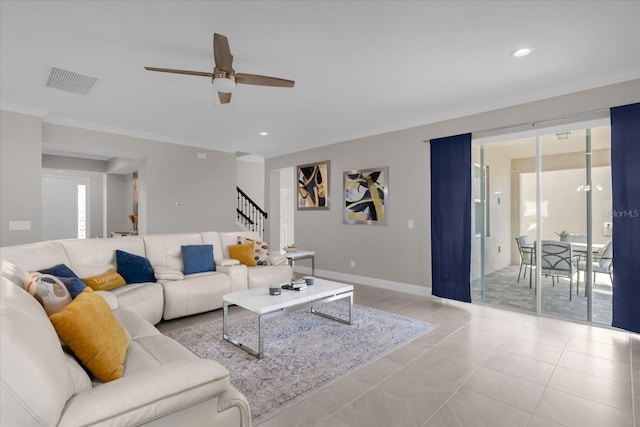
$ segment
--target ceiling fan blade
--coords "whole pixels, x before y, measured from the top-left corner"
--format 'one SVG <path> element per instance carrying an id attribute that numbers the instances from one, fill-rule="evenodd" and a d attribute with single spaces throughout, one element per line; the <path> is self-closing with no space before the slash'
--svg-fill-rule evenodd
<path id="1" fill-rule="evenodd" d="M 237 83 L 253 85 L 265 86 L 284 87 L 294 87 L 295 82 L 291 80 L 284 79 L 273 77 L 252 74 L 236 73 L 235 75 Z"/>
<path id="2" fill-rule="evenodd" d="M 230 102 L 232 93 L 230 93 L 218 92 L 218 94 L 221 104 L 225 104 Z"/>
<path id="3" fill-rule="evenodd" d="M 170 73 L 190 75 L 198 76 L 213 77 L 213 74 L 209 72 L 204 72 L 185 70 L 172 69 L 152 67 L 144 67 L 146 70 L 153 71 Z"/>
<path id="4" fill-rule="evenodd" d="M 232 72 L 232 67 L 233 57 L 230 51 L 228 40 L 225 36 L 215 33 L 214 32 L 213 43 L 213 49 L 215 65 L 218 69 L 228 72 Z"/>

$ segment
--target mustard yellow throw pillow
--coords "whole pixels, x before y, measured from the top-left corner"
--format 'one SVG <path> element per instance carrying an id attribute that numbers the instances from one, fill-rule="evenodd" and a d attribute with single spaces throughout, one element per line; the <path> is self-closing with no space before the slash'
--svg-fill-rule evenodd
<path id="1" fill-rule="evenodd" d="M 49 317 L 60 339 L 65 342 L 74 353 L 93 375 L 100 380 L 106 382 L 122 377 L 124 370 L 124 362 L 127 349 L 130 343 L 130 338 L 113 314 L 107 302 L 99 295 L 89 288 L 85 288 L 78 296 L 61 311 Z"/>
<path id="2" fill-rule="evenodd" d="M 82 279 L 87 285 L 95 291 L 108 291 L 122 286 L 126 284 L 125 279 L 112 268 L 103 274 L 87 278 Z"/>
<path id="3" fill-rule="evenodd" d="M 237 260 L 242 264 L 249 266 L 256 266 L 256 261 L 254 255 L 254 243 L 245 243 L 247 244 L 229 245 L 229 257 Z"/>

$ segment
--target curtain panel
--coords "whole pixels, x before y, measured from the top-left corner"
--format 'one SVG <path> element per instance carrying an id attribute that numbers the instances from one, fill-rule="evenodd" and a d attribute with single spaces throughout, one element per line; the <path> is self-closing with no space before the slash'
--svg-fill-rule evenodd
<path id="1" fill-rule="evenodd" d="M 612 182 L 613 262 L 613 310 L 612 326 L 640 333 L 640 103 L 611 108 L 610 112 L 611 122 L 611 160 Z"/>
<path id="2" fill-rule="evenodd" d="M 471 133 L 430 140 L 431 192 L 431 243 L 432 265 L 432 295 L 467 302 L 471 302 L 470 278 L 471 236 L 471 172 L 472 168 L 471 149 Z"/>

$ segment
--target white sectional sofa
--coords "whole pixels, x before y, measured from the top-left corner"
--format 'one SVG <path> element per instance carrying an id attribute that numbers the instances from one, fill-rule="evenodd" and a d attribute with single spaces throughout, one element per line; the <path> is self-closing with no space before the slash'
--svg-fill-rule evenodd
<path id="1" fill-rule="evenodd" d="M 291 279 L 292 272 L 283 255 L 272 254 L 270 259 L 274 266 L 248 267 L 228 258 L 228 245 L 236 244 L 238 235 L 258 240 L 257 233 L 237 232 L 203 232 L 168 234 L 101 239 L 50 241 L 0 248 L 1 333 L 0 338 L 1 397 L 0 425 L 57 425 L 66 426 L 95 425 L 189 425 L 250 426 L 250 413 L 247 401 L 229 382 L 229 372 L 216 361 L 200 359 L 177 342 L 161 334 L 153 325 L 160 321 L 222 308 L 222 294 L 252 287 L 283 283 Z M 125 285 L 107 292 L 98 290 L 132 341 L 126 351 L 123 377 L 104 383 L 89 376 L 74 357 L 66 352 L 42 306 L 22 288 L 26 271 L 39 271 L 64 263 L 82 278 L 99 274 L 116 267 L 116 249 L 147 258 L 158 281 Z M 181 245 L 213 245 L 216 270 L 184 275 Z"/>
<path id="2" fill-rule="evenodd" d="M 147 258 L 153 267 L 157 282 L 129 284 L 110 291 L 117 297 L 120 305 L 130 308 L 153 324 L 157 324 L 162 319 L 167 320 L 222 308 L 222 294 L 253 288 L 285 283 L 291 279 L 292 271 L 285 256 L 277 253 L 270 254 L 272 266 L 248 267 L 228 258 L 228 246 L 236 244 L 238 235 L 260 241 L 258 233 L 242 231 L 220 233 L 211 231 L 199 233 L 179 233 L 100 239 L 76 239 L 49 241 L 1 248 L 1 258 L 19 267 L 21 271 L 37 271 L 61 264 L 67 265 L 81 278 L 101 274 L 111 268 L 116 268 L 115 250 L 120 250 Z M 213 246 L 216 271 L 184 275 L 181 247 L 185 245 L 197 245 L 208 244 Z M 9 272 L 0 272 L 14 282 L 19 283 L 25 278 L 12 276 Z"/>

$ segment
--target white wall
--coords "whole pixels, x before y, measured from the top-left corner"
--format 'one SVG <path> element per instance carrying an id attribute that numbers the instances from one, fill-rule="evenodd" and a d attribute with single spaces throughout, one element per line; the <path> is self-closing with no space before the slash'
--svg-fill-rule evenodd
<path id="1" fill-rule="evenodd" d="M 585 183 L 585 169 L 570 169 L 566 170 L 544 171 L 541 175 L 541 201 L 546 204 L 547 209 L 542 219 L 541 239 L 546 240 L 559 240 L 557 233 L 566 230 L 571 234 L 587 234 L 586 223 L 586 193 L 576 189 Z M 607 243 L 612 237 L 603 235 L 604 222 L 611 222 L 611 167 L 592 168 L 592 180 L 594 188 L 592 192 L 592 209 L 593 239 L 594 243 Z M 520 174 L 520 193 L 523 201 L 535 201 L 536 187 L 535 173 L 530 172 Z M 521 204 L 520 213 L 520 225 L 522 234 L 533 234 L 536 230 L 526 232 L 528 218 L 524 218 L 524 208 Z"/>
<path id="2" fill-rule="evenodd" d="M 237 159 L 236 178 L 237 186 L 255 202 L 261 209 L 265 210 L 264 195 L 265 191 L 264 168 L 264 161 L 247 160 L 240 158 Z"/>

